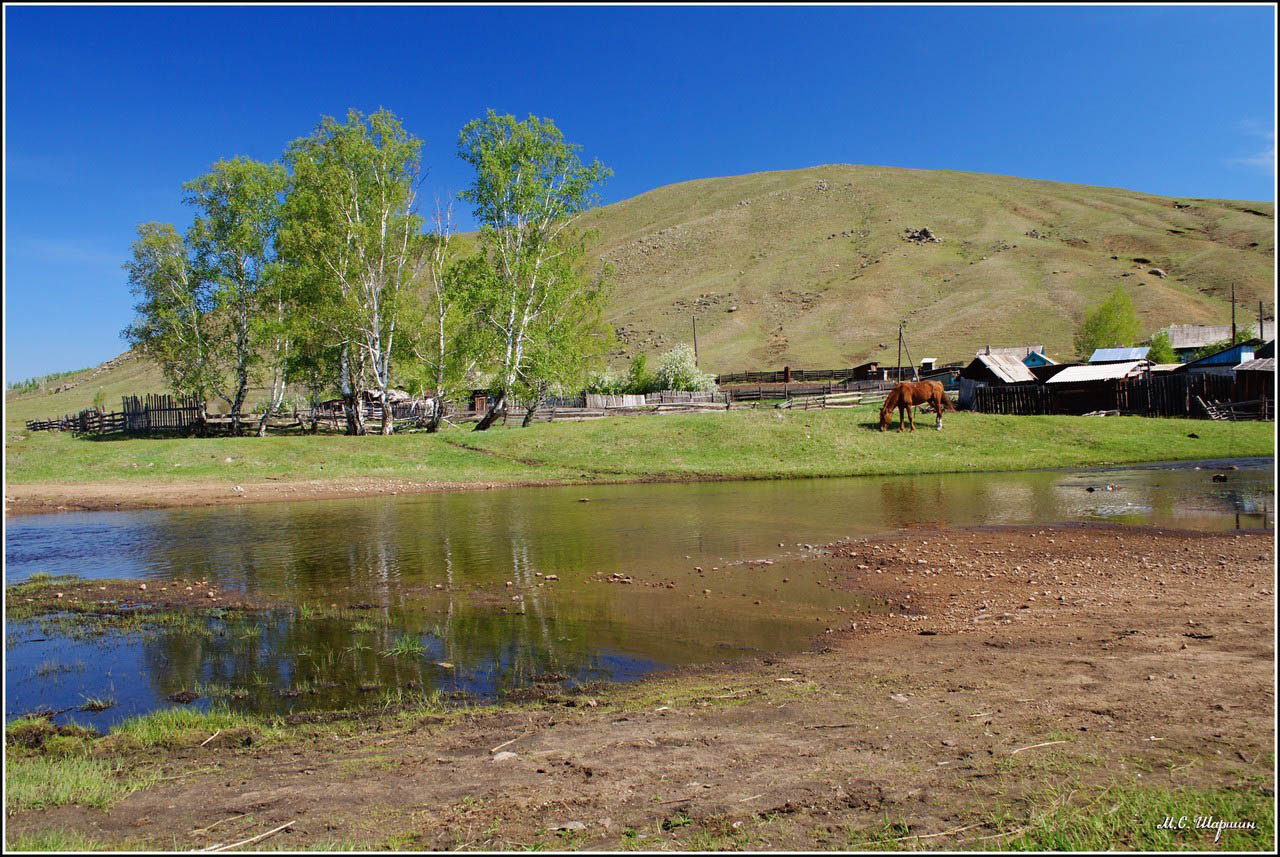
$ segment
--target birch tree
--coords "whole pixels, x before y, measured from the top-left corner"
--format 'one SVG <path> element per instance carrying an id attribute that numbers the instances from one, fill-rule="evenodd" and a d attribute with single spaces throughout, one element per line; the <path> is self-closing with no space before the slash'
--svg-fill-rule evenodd
<path id="1" fill-rule="evenodd" d="M 326 116 L 311 136 L 293 141 L 285 156 L 293 174 L 286 200 L 286 225 L 281 234 L 289 257 L 306 272 L 307 320 L 318 336 L 312 338 L 336 357 L 339 383 L 347 408 L 350 433 L 365 434 L 360 394 L 371 384 L 383 408 L 382 434 L 392 433 L 391 409 L 387 393 L 391 383 L 404 291 L 416 272 L 421 219 L 413 210 L 420 177 L 422 141 L 405 131 L 395 114 L 383 109 L 367 117 L 351 109 L 344 125 Z"/>
<path id="2" fill-rule="evenodd" d="M 137 226 L 138 239 L 132 244 L 132 258 L 123 265 L 133 294 L 140 299 L 135 306 L 136 318 L 121 334 L 131 346 L 156 361 L 172 389 L 180 394 L 190 396 L 203 403 L 208 392 L 218 388 L 217 372 L 211 351 L 217 341 L 217 331 L 209 329 L 213 324 L 210 314 L 213 304 L 211 293 L 192 274 L 186 243 L 172 225 L 152 222 Z"/>
<path id="3" fill-rule="evenodd" d="M 528 427 L 536 411 L 553 391 L 581 390 L 591 370 L 615 341 L 613 329 L 602 319 L 607 297 L 607 266 L 595 278 L 587 279 L 574 275 L 582 252 L 566 253 L 550 264 L 563 269 L 550 278 L 557 284 L 571 284 L 571 288 L 554 289 L 544 302 L 542 311 L 526 331 L 525 363 L 520 369 L 513 387 L 517 397 L 523 401 L 526 410 L 521 426 Z"/>
<path id="4" fill-rule="evenodd" d="M 267 362 L 271 378 L 271 390 L 267 409 L 259 421 L 258 435 L 265 434 L 266 422 L 282 402 L 287 381 L 286 368 L 289 356 L 289 337 L 283 284 L 278 276 L 275 244 L 287 174 L 282 166 L 241 157 L 216 163 L 208 174 L 184 184 L 185 202 L 198 211 L 186 238 L 192 254 L 193 273 L 210 295 L 224 323 L 220 338 L 228 358 L 229 380 L 224 398 L 230 409 L 236 434 L 239 430 L 248 389 L 262 363 Z"/>
<path id="5" fill-rule="evenodd" d="M 422 379 L 433 392 L 433 407 L 425 422 L 428 433 L 438 431 L 448 404 L 457 394 L 480 360 L 486 356 L 487 331 L 475 329 L 469 299 L 486 276 L 481 257 L 460 255 L 453 225 L 452 202 L 443 204 L 437 199 L 430 233 L 425 236 L 426 248 L 422 256 L 420 316 L 411 349 L 422 370 Z"/>
<path id="6" fill-rule="evenodd" d="M 532 334 L 551 307 L 569 304 L 587 291 L 588 284 L 575 267 L 556 263 L 577 245 L 573 224 L 597 199 L 593 189 L 612 173 L 597 161 L 584 165 L 577 156 L 582 147 L 567 143 L 552 121 L 531 116 L 522 123 L 489 110 L 484 118 L 470 121 L 459 134 L 459 154 L 475 171 L 474 183 L 459 196 L 473 204 L 475 217 L 481 225 L 480 247 L 494 275 L 478 299 L 477 314 L 500 342 L 493 398 L 475 430 L 486 430 L 506 408 L 509 396 L 527 368 Z"/>

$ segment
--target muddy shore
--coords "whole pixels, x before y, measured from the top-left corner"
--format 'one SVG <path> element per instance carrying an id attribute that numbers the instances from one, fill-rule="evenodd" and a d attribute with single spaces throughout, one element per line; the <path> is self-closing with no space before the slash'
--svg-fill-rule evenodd
<path id="1" fill-rule="evenodd" d="M 57 828 L 123 847 L 196 848 L 246 839 L 292 821 L 269 840 L 274 849 L 343 844 L 420 850 L 550 848 L 674 850 L 734 848 L 777 850 L 882 846 L 967 850 L 1016 843 L 1047 812 L 1087 811 L 1098 795 L 1140 790 L 1189 795 L 1226 790 L 1269 804 L 1274 793 L 1274 534 L 1267 532 L 1217 534 L 1083 525 L 1049 527 L 911 530 L 889 539 L 837 543 L 818 553 L 834 586 L 892 601 L 889 615 L 848 614 L 848 623 L 820 635 L 809 652 L 719 664 L 536 702 L 405 720 L 370 718 L 353 730 L 314 725 L 273 740 L 199 746 L 202 736 L 165 750 L 130 751 L 102 739 L 96 753 L 127 765 L 156 765 L 166 778 L 104 810 L 70 806 L 8 812 L 9 836 Z M 1178 831 L 1186 848 L 1231 848 L 1229 835 L 1215 845 L 1211 831 Z M 1116 847 L 1150 844 L 1140 836 L 1161 819 L 1134 818 Z"/>
<path id="2" fill-rule="evenodd" d="M 429 482 L 390 478 L 351 477 L 331 480 L 284 480 L 260 482 L 240 482 L 220 481 L 171 483 L 150 482 L 65 484 L 61 483 L 30 483 L 10 484 L 5 487 L 6 514 L 10 516 L 72 511 L 115 511 L 175 507 L 208 506 L 438 493 L 453 491 L 555 486 L 566 483 L 554 480 L 497 482 Z"/>

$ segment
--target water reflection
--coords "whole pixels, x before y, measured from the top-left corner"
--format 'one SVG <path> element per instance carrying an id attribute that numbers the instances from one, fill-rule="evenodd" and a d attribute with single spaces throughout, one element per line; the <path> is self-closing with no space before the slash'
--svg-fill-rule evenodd
<path id="1" fill-rule="evenodd" d="M 7 717 L 41 705 L 56 709 L 79 704 L 88 696 L 112 695 L 122 704 L 95 717 L 105 722 L 153 707 L 180 689 L 263 712 L 335 707 L 416 689 L 489 696 L 529 686 L 540 678 L 625 680 L 665 666 L 720 660 L 751 651 L 793 650 L 807 645 L 847 598 L 824 587 L 821 569 L 792 561 L 797 545 L 883 532 L 899 527 L 1099 520 L 1204 529 L 1275 526 L 1272 460 L 1241 461 L 1224 484 L 1187 464 L 1168 468 L 676 485 L 599 486 L 213 508 L 19 517 L 8 522 L 6 579 L 12 583 L 37 571 L 155 580 L 200 579 L 304 608 L 261 616 L 214 618 L 200 629 L 95 641 L 70 640 L 36 624 L 9 628 Z M 41 670 L 41 664 L 77 661 L 93 665 L 81 671 Z M 403 637 L 422 651 L 389 655 Z M 773 558 L 771 567 L 749 561 Z"/>

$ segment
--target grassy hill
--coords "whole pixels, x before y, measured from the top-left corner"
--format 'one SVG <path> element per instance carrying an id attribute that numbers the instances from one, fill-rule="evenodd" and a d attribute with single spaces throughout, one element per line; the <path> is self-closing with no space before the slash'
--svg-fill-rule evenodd
<path id="1" fill-rule="evenodd" d="M 1070 357 L 1073 333 L 1083 314 L 1120 284 L 1132 297 L 1146 333 L 1172 323 L 1224 323 L 1230 320 L 1230 286 L 1235 283 L 1243 318 L 1253 318 L 1259 299 L 1272 303 L 1275 216 L 1273 203 L 1167 198 L 1131 191 L 969 173 L 834 165 L 695 181 L 664 187 L 589 214 L 583 224 L 600 232 L 594 253 L 614 265 L 616 284 L 609 314 L 622 342 L 615 363 L 642 351 L 653 355 L 692 338 L 691 317 L 697 314 L 701 364 L 713 373 L 791 367 L 827 368 L 896 357 L 896 322 L 905 318 L 912 358 L 967 359 L 982 345 L 1045 344 L 1051 356 Z M 165 385 L 155 366 L 130 358 L 90 379 L 92 369 L 58 380 L 52 387 L 79 382 L 67 392 L 6 395 L 6 424 L 87 408 L 100 387 L 113 407 L 122 394 L 163 391 Z M 914 244 L 901 239 L 906 228 L 928 227 L 942 243 Z"/>
<path id="2" fill-rule="evenodd" d="M 691 338 L 691 316 L 697 313 L 701 362 L 709 371 L 851 365 L 872 358 L 896 357 L 896 324 L 904 318 L 913 358 L 968 359 L 981 345 L 1045 344 L 1051 355 L 1070 356 L 1073 332 L 1084 313 L 1120 284 L 1131 295 L 1147 333 L 1171 323 L 1222 323 L 1230 319 L 1230 287 L 1234 281 L 1246 317 L 1253 316 L 1259 299 L 1271 300 L 1274 263 L 1274 204 L 1166 198 L 1132 191 L 957 172 L 835 165 L 674 184 L 601 209 L 585 220 L 600 233 L 597 255 L 615 265 L 617 285 L 610 313 L 629 354 L 660 351 Z M 943 241 L 918 245 L 901 240 L 905 228 L 927 227 Z"/>

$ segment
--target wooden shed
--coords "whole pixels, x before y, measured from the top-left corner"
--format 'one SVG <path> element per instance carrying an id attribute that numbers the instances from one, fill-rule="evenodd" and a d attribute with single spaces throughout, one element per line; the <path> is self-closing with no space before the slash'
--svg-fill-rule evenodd
<path id="1" fill-rule="evenodd" d="M 1244 361 L 1234 367 L 1236 382 L 1236 401 L 1275 400 L 1275 357 Z"/>

